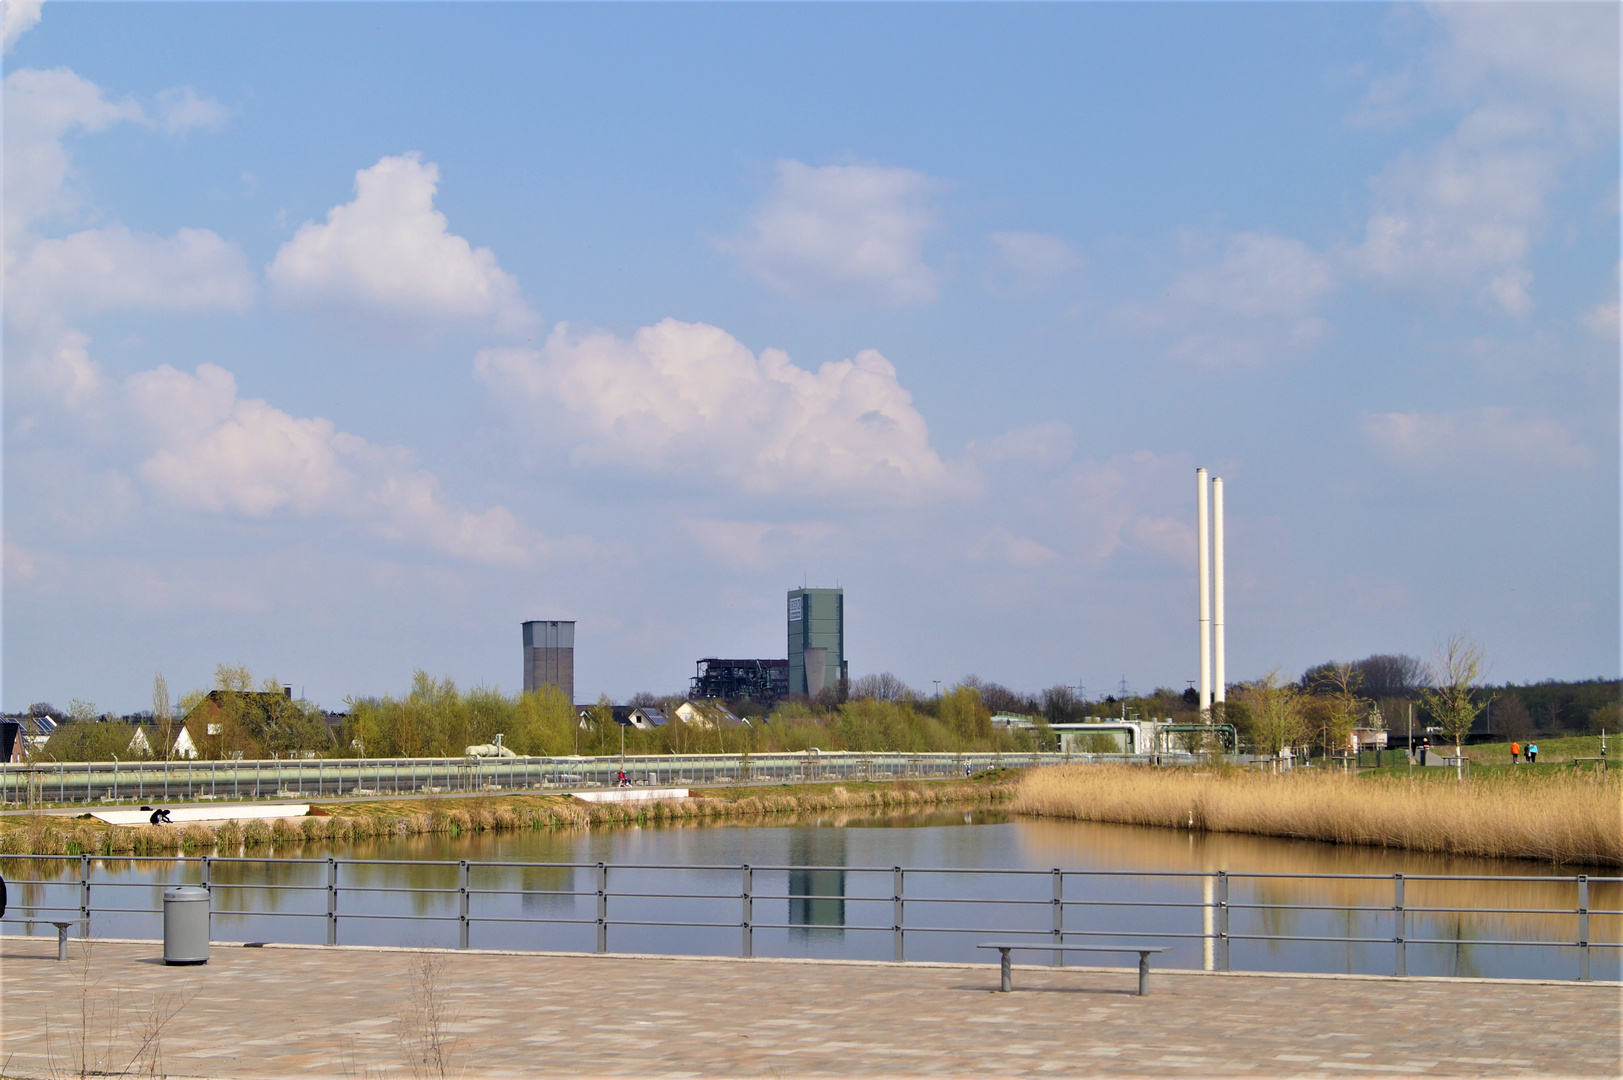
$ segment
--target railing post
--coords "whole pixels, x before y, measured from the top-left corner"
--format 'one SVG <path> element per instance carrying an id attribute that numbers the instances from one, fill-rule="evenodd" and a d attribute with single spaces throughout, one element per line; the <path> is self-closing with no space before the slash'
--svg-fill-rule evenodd
<path id="1" fill-rule="evenodd" d="M 752 907 L 752 868 L 745 863 L 742 867 L 742 923 L 741 954 L 745 959 L 753 956 L 752 924 L 753 920 Z"/>
<path id="2" fill-rule="evenodd" d="M 327 904 L 327 918 L 326 945 L 337 945 L 338 876 L 338 864 L 336 858 L 330 856 L 327 861 L 328 865 Z"/>
<path id="3" fill-rule="evenodd" d="M 893 958 L 895 962 L 903 962 L 905 953 L 904 930 L 905 909 L 904 892 L 904 871 L 899 867 L 893 867 Z"/>
<path id="4" fill-rule="evenodd" d="M 1063 872 L 1059 867 L 1052 870 L 1053 888 L 1053 944 L 1063 946 Z M 1054 966 L 1064 966 L 1064 952 L 1057 951 L 1052 954 Z"/>
<path id="5" fill-rule="evenodd" d="M 1589 937 L 1589 880 L 1587 875 L 1579 875 L 1577 880 L 1578 888 L 1578 910 L 1579 981 L 1591 981 Z"/>
<path id="6" fill-rule="evenodd" d="M 90 934 L 90 858 L 87 854 L 81 853 L 80 860 L 80 907 L 81 937 L 89 939 Z"/>
<path id="7" fill-rule="evenodd" d="M 1395 976 L 1406 977 L 1406 930 L 1405 885 L 1404 875 L 1400 872 L 1394 874 L 1394 920 L 1393 929 L 1395 948 Z"/>
<path id="8" fill-rule="evenodd" d="M 469 949 L 470 927 L 470 868 L 467 860 L 461 860 L 459 864 L 459 933 L 458 948 Z"/>
<path id="9" fill-rule="evenodd" d="M 1217 941 L 1216 970 L 1225 972 L 1230 970 L 1229 933 L 1230 929 L 1229 890 L 1229 878 L 1226 870 L 1218 870 L 1217 875 Z"/>
<path id="10" fill-rule="evenodd" d="M 596 952 L 601 953 L 607 952 L 607 902 L 608 866 L 600 861 L 597 865 L 597 933 Z"/>

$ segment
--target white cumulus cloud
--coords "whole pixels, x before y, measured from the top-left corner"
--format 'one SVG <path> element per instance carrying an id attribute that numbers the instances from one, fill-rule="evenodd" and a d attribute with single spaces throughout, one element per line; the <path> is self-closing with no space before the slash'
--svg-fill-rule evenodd
<path id="1" fill-rule="evenodd" d="M 1484 85 L 1498 84 L 1519 95 L 1599 117 L 1615 116 L 1618 107 L 1619 53 L 1619 13 L 1616 5 L 1551 3 L 1434 3 L 1428 9 L 1444 28 L 1447 36 L 1434 61 L 1441 82 L 1460 96 L 1478 93 Z"/>
<path id="2" fill-rule="evenodd" d="M 1074 449 L 1074 432 L 1070 425 L 1062 422 L 1046 422 L 1013 430 L 987 439 L 972 441 L 965 446 L 965 456 L 974 461 L 992 463 L 1013 462 L 1032 463 L 1040 466 L 1060 464 L 1070 459 Z"/>
<path id="3" fill-rule="evenodd" d="M 1473 296 L 1486 307 L 1516 318 L 1528 314 L 1535 305 L 1528 259 L 1547 222 L 1549 201 L 1569 164 L 1600 141 L 1615 140 L 1619 94 L 1618 7 L 1604 4 L 1448 4 L 1429 6 L 1442 34 L 1430 60 L 1433 90 L 1464 114 L 1454 130 L 1428 147 L 1397 158 L 1371 181 L 1373 204 L 1361 241 L 1347 249 L 1351 266 L 1375 282 L 1448 300 L 1459 295 Z"/>
<path id="4" fill-rule="evenodd" d="M 799 300 L 844 303 L 876 303 L 897 306 L 932 300 L 937 293 L 937 275 L 925 262 L 922 247 L 939 222 L 930 198 L 939 184 L 923 174 L 903 168 L 857 165 L 813 167 L 795 160 L 779 161 L 774 186 L 749 216 L 743 233 L 719 244 L 769 287 Z"/>
<path id="5" fill-rule="evenodd" d="M 987 235 L 991 251 L 987 284 L 995 290 L 1006 290 L 1019 295 L 1037 294 L 1056 287 L 1085 266 L 1085 260 L 1065 241 L 1055 236 L 1032 232 L 995 232 Z"/>
<path id="6" fill-rule="evenodd" d="M 154 445 L 138 472 L 153 494 L 177 508 L 264 518 L 277 514 L 322 515 L 358 520 L 385 539 L 419 544 L 456 557 L 497 564 L 526 564 L 544 548 L 544 542 L 501 506 L 478 512 L 462 509 L 446 499 L 435 476 L 415 467 L 411 454 L 400 448 L 379 447 L 338 429 L 327 419 L 295 417 L 261 400 L 240 398 L 232 373 L 207 362 L 190 375 L 166 365 L 129 377 L 123 387 L 132 416 L 144 425 Z"/>
<path id="7" fill-rule="evenodd" d="M 353 326 L 358 319 L 372 330 L 435 327 L 451 324 L 481 324 L 505 332 L 517 332 L 530 325 L 530 316 L 515 279 L 501 268 L 490 248 L 474 248 L 466 239 L 449 231 L 446 217 L 433 206 L 439 180 L 438 167 L 413 153 L 384 159 L 355 175 L 355 200 L 329 210 L 325 223 L 306 222 L 278 252 L 266 273 L 274 294 L 284 302 L 313 309 L 327 318 Z"/>
<path id="8" fill-rule="evenodd" d="M 186 311 L 210 309 L 244 310 L 253 304 L 255 280 L 242 250 L 207 229 L 181 229 L 173 237 L 157 237 L 115 225 L 36 242 L 7 275 L 7 319 L 38 322 L 71 312 L 140 307 Z"/>
<path id="9" fill-rule="evenodd" d="M 1193 234 L 1185 238 L 1186 268 L 1175 276 L 1161 299 L 1122 306 L 1117 315 L 1127 327 L 1170 339 L 1168 354 L 1174 359 L 1219 369 L 1259 365 L 1280 355 L 1301 352 L 1321 339 L 1328 325 L 1316 310 L 1337 285 L 1332 262 L 1298 239 L 1250 231 L 1231 235 L 1215 259 L 1205 249 L 1205 244 Z"/>
<path id="10" fill-rule="evenodd" d="M 560 323 L 541 350 L 494 348 L 479 353 L 476 372 L 502 400 L 523 411 L 525 426 L 533 427 L 537 411 L 545 428 L 570 441 L 576 461 L 656 473 L 718 477 L 747 492 L 921 500 L 947 494 L 962 480 L 931 447 L 926 425 L 887 359 L 871 349 L 812 371 L 796 366 L 782 350 L 766 349 L 758 355 L 717 327 L 668 319 L 624 339 L 608 333 L 576 334 Z"/>
<path id="11" fill-rule="evenodd" d="M 1370 183 L 1376 200 L 1362 242 L 1349 251 L 1352 264 L 1369 277 L 1394 286 L 1443 293 L 1474 289 L 1486 302 L 1510 315 L 1523 315 L 1532 308 L 1526 259 L 1545 214 L 1545 204 L 1566 154 L 1535 136 L 1540 127 L 1536 117 L 1487 108 L 1472 114 L 1455 134 L 1427 150 L 1397 158 Z"/>
<path id="12" fill-rule="evenodd" d="M 3 43 L 3 51 L 9 53 L 16 42 L 20 37 L 39 22 L 43 0 L 4 0 Z"/>
<path id="13" fill-rule="evenodd" d="M 163 129 L 171 133 L 178 133 L 194 128 L 206 130 L 215 130 L 222 126 L 230 115 L 230 110 L 220 102 L 200 95 L 191 86 L 177 86 L 160 91 L 157 95 L 158 112 Z"/>
<path id="14" fill-rule="evenodd" d="M 1563 424 L 1550 416 L 1521 413 L 1505 407 L 1491 406 L 1468 410 L 1434 413 L 1415 412 L 1372 414 L 1363 418 L 1363 434 L 1394 463 L 1421 470 L 1531 466 L 1581 467 L 1593 461 L 1592 451 L 1577 440 Z"/>
<path id="15" fill-rule="evenodd" d="M 69 131 L 97 132 L 119 122 L 145 122 L 145 113 L 139 103 L 129 98 L 110 102 L 100 87 L 65 68 L 46 70 L 25 69 L 9 73 L 4 79 L 4 169 L 6 242 L 10 247 L 35 220 L 72 211 L 79 203 L 71 187 L 72 165 L 62 139 Z"/>

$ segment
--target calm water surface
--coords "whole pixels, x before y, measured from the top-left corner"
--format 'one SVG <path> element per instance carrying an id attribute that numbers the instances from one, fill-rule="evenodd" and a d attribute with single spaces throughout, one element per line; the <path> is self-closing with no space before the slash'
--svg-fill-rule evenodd
<path id="1" fill-rule="evenodd" d="M 1199 968 L 1212 962 L 1211 877 L 1156 877 L 1159 873 L 1480 875 L 1497 880 L 1466 883 L 1405 882 L 1408 939 L 1438 938 L 1447 944 L 1407 946 L 1408 973 L 1573 978 L 1579 965 L 1577 948 L 1504 946 L 1481 941 L 1576 941 L 1576 884 L 1532 879 L 1578 873 L 1530 862 L 1468 859 L 1272 839 L 1086 823 L 1016 819 L 995 810 L 894 816 L 826 815 L 771 825 L 690 824 L 408 838 L 293 848 L 289 862 L 217 863 L 212 869 L 215 940 L 325 941 L 327 857 L 401 862 L 340 866 L 339 941 L 346 944 L 457 944 L 458 868 L 409 865 L 416 861 L 470 860 L 470 873 L 471 946 L 590 951 L 596 947 L 597 870 L 590 864 L 609 862 L 611 894 L 703 894 L 699 897 L 613 895 L 608 905 L 610 951 L 739 954 L 742 916 L 740 863 L 757 867 L 752 880 L 755 955 L 891 959 L 893 952 L 893 866 L 944 871 L 906 874 L 906 957 L 915 960 L 987 959 L 972 946 L 1015 930 L 1052 930 L 1053 870 L 1111 872 L 1064 879 L 1065 923 L 1072 944 L 1088 941 L 1077 932 L 1115 934 L 1134 941 L 1163 935 L 1174 952 L 1158 961 L 1165 966 Z M 1254 878 L 1231 878 L 1230 965 L 1237 970 L 1393 973 L 1393 882 Z M 162 887 L 199 879 L 197 864 L 108 858 L 93 869 L 94 906 L 135 908 L 140 913 L 96 915 L 93 932 L 104 937 L 158 937 Z M 76 863 L 49 884 L 14 888 L 13 906 L 77 904 Z M 1620 949 L 1591 949 L 1593 977 L 1617 979 Z M 1623 908 L 1619 885 L 1591 884 L 1590 909 Z M 1619 916 L 1591 915 L 1591 941 L 1619 941 Z M 1244 940 L 1246 935 L 1336 938 L 1326 942 Z M 704 928 L 639 925 L 661 920 L 718 924 Z M 1307 911 L 1297 905 L 1360 907 L 1370 911 Z M 985 869 L 1041 871 L 1027 875 L 970 874 Z M 966 901 L 1031 900 L 1029 905 Z M 1507 915 L 1481 909 L 1531 909 Z"/>

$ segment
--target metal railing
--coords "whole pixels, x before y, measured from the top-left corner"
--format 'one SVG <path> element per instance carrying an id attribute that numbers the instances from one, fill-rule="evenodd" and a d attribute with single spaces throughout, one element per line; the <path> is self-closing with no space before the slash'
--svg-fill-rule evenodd
<path id="1" fill-rule="evenodd" d="M 1390 963 L 1367 973 L 1409 976 L 1411 948 L 1575 949 L 1577 980 L 1592 980 L 1591 952 L 1623 948 L 1623 941 L 1592 936 L 1592 918 L 1618 929 L 1623 877 L 1313 874 L 1176 871 L 514 862 L 81 855 L 9 857 L 11 872 L 32 865 L 31 877 L 12 877 L 13 907 L 23 922 L 76 921 L 81 936 L 157 925 L 158 905 L 120 906 L 129 890 L 145 890 L 154 897 L 184 877 L 211 890 L 211 917 L 250 927 L 268 941 L 308 937 L 297 927 L 320 924 L 324 943 L 419 944 L 422 924 L 455 929 L 457 948 L 468 948 L 476 930 L 507 948 L 608 953 L 619 935 L 659 929 L 661 946 L 619 951 L 756 955 L 756 934 L 763 931 L 850 932 L 888 937 L 892 961 L 909 959 L 909 941 L 952 939 L 967 944 L 933 951 L 937 958 L 973 953 L 971 936 L 1023 936 L 1049 945 L 1097 938 L 1199 943 L 1205 970 L 1282 970 L 1233 964 L 1232 946 L 1252 942 L 1265 958 L 1282 944 L 1390 947 Z M 1280 922 L 1318 915 L 1317 933 L 1287 932 Z M 1464 903 L 1497 886 L 1519 904 Z M 134 865 L 159 870 L 147 880 L 120 880 L 117 873 Z M 756 917 L 761 903 L 784 905 L 784 921 Z M 1315 892 L 1341 891 L 1343 902 L 1312 902 Z M 532 937 L 515 947 L 513 927 L 533 927 Z M 670 930 L 690 933 L 682 948 L 671 948 Z M 1615 906 L 1591 907 L 1598 886 Z M 377 883 L 392 877 L 416 877 L 417 884 Z M 718 934 L 737 934 L 737 947 L 723 946 Z M 1496 936 L 1461 936 L 1473 926 Z M 1438 931 L 1452 920 L 1453 937 Z"/>
<path id="2" fill-rule="evenodd" d="M 993 768 L 1092 762 L 1182 765 L 1200 760 L 1188 754 L 966 753 L 811 752 L 795 753 L 575 757 L 322 759 L 105 762 L 56 762 L 0 765 L 0 803 L 23 804 L 134 800 L 301 798 L 611 786 L 623 767 L 635 784 L 654 786 L 728 783 L 950 777 Z"/>

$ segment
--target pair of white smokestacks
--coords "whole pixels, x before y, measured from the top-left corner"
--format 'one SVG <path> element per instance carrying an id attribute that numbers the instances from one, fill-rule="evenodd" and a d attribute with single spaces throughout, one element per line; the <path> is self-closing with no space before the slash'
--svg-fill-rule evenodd
<path id="1" fill-rule="evenodd" d="M 1197 468 L 1197 488 L 1199 664 L 1199 708 L 1203 720 L 1210 720 L 1212 702 L 1222 703 L 1226 700 L 1224 608 L 1225 600 L 1223 479 L 1208 477 L 1208 469 Z"/>

